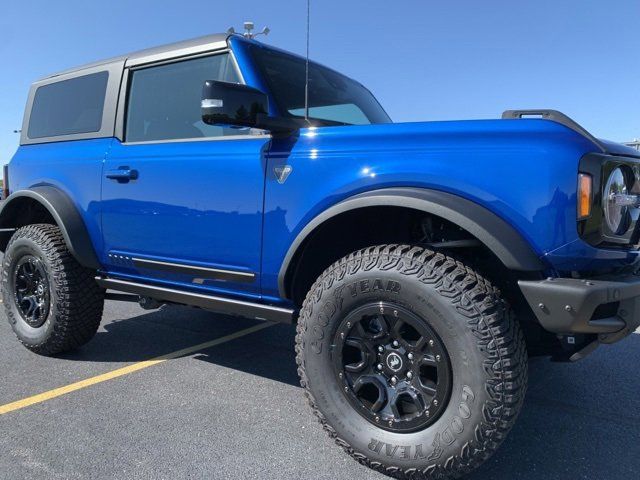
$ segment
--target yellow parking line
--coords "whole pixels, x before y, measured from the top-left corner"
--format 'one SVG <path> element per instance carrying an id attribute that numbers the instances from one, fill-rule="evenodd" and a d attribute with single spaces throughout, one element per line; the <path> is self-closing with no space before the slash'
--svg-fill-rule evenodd
<path id="1" fill-rule="evenodd" d="M 75 391 L 122 376 L 162 363 L 168 360 L 192 354 L 205 349 L 231 341 L 238 338 L 275 325 L 274 323 L 265 322 L 236 332 L 226 336 L 176 351 L 144 361 L 140 362 L 80 381 L 10 403 L 0 406 L 0 415 L 1 415 L 49 400 L 66 394 Z"/>

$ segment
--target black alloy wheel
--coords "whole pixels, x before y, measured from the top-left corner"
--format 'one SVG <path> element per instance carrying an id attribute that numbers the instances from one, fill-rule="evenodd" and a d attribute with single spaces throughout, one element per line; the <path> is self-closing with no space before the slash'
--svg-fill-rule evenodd
<path id="1" fill-rule="evenodd" d="M 435 332 L 415 314 L 400 306 L 385 302 L 372 302 L 356 309 L 343 320 L 336 332 L 332 354 L 339 383 L 343 385 L 345 394 L 356 411 L 376 426 L 394 432 L 410 432 L 425 428 L 437 420 L 448 402 L 451 389 L 451 370 L 449 357 L 443 344 Z"/>
<path id="2" fill-rule="evenodd" d="M 27 324 L 33 328 L 37 328 L 43 325 L 49 314 L 51 298 L 50 287 L 45 268 L 41 260 L 33 255 L 25 255 L 18 260 L 15 266 L 13 282 L 13 293 L 18 312 Z"/>

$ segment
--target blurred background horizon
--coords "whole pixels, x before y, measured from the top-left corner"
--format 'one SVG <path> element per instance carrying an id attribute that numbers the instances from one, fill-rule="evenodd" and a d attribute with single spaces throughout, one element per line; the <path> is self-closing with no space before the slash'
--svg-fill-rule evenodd
<path id="1" fill-rule="evenodd" d="M 504 110 L 518 108 L 553 108 L 571 116 L 596 136 L 621 142 L 640 137 L 640 72 L 638 27 L 640 23 L 640 2 L 636 0 L 585 1 L 581 0 L 540 0 L 532 2 L 454 0 L 449 2 L 410 0 L 398 2 L 383 0 L 311 0 L 311 58 L 360 81 L 371 90 L 395 122 L 498 118 Z M 0 51 L 3 72 L 0 93 L 0 164 L 6 163 L 17 149 L 23 113 L 29 86 L 34 80 L 71 67 L 149 47 L 223 31 L 232 26 L 241 33 L 243 21 L 254 21 L 257 31 L 268 25 L 272 32 L 258 40 L 303 55 L 305 50 L 306 0 L 245 1 L 241 2 L 183 0 L 179 2 L 113 0 L 107 4 L 74 0 L 55 2 L 33 0 L 7 3 L 0 8 Z"/>

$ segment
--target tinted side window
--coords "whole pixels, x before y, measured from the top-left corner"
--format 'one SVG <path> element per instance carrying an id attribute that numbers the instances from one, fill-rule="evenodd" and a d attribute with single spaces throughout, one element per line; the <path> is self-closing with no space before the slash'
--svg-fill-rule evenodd
<path id="1" fill-rule="evenodd" d="M 129 95 L 126 124 L 126 141 L 130 142 L 207 137 L 242 133 L 242 130 L 208 125 L 201 121 L 201 101 L 203 84 L 207 80 L 216 80 L 230 82 L 240 82 L 239 78 L 229 54 L 220 54 L 214 56 L 204 57 L 133 71 L 129 89 Z"/>
<path id="2" fill-rule="evenodd" d="M 96 132 L 100 132 L 108 77 L 108 72 L 104 71 L 37 87 L 29 119 L 28 138 L 34 138 Z"/>

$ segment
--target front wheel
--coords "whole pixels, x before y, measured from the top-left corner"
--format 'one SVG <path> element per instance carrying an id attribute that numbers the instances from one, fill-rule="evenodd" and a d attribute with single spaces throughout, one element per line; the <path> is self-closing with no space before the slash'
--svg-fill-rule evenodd
<path id="1" fill-rule="evenodd" d="M 523 402 L 527 380 L 527 358 L 524 340 L 508 306 L 490 283 L 468 266 L 448 256 L 418 247 L 402 245 L 383 245 L 356 252 L 338 261 L 321 275 L 307 296 L 300 315 L 296 340 L 298 371 L 312 408 L 327 432 L 353 457 L 369 467 L 399 478 L 443 478 L 460 476 L 480 465 L 495 451 L 513 425 Z"/>

